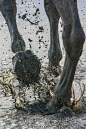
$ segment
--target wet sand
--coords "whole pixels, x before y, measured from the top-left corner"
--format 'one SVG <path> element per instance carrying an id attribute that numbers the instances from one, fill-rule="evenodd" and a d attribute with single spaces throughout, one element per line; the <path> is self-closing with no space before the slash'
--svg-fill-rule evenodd
<path id="1" fill-rule="evenodd" d="M 80 113 L 75 113 L 73 117 L 71 118 L 63 118 L 65 119 L 58 118 L 57 114 L 51 115 L 42 115 L 39 113 L 30 114 L 29 112 L 20 111 L 15 109 L 14 102 L 10 93 L 9 92 L 5 98 L 4 94 L 0 88 L 0 129 L 47 129 L 57 129 L 55 128 L 61 129 L 65 128 L 66 129 L 85 129 L 86 127 L 86 110 L 85 110 Z M 36 0 L 30 1 L 32 0 L 27 0 L 27 2 L 23 4 L 22 5 L 20 0 L 17 0 L 17 5 L 18 9 L 17 14 L 17 22 L 19 31 L 23 37 L 25 41 L 27 50 L 28 49 L 32 49 L 35 54 L 41 59 L 43 60 L 43 64 L 45 65 L 46 64 L 47 66 L 48 58 L 48 52 L 50 39 L 49 38 L 49 29 L 50 31 L 48 20 L 44 10 L 43 1 L 39 0 L 36 3 Z M 5 70 L 11 68 L 12 68 L 12 63 L 11 59 L 13 55 L 13 54 L 11 51 L 11 44 L 10 37 L 6 23 L 0 12 L 0 69 L 4 69 Z M 78 64 L 76 73 L 75 78 L 79 80 L 81 85 L 85 84 L 86 86 L 86 40 L 85 42 L 82 55 Z M 81 22 L 84 29 L 86 35 L 86 2 L 85 0 L 81 1 L 78 0 L 78 6 Z M 20 18 L 19 20 L 19 15 L 22 16 L 27 12 L 29 12 L 28 13 L 27 17 L 33 22 L 39 21 L 38 25 L 31 25 L 31 23 L 27 21 Z M 36 8 L 40 8 L 39 9 L 39 12 L 41 13 L 36 16 L 33 16 L 34 12 L 35 13 Z M 41 32 L 37 33 L 38 29 L 40 31 L 39 27 L 42 26 L 43 26 L 43 32 Z M 62 49 L 62 44 L 61 33 L 60 31 L 60 37 L 61 47 Z M 59 24 L 59 31 L 63 30 L 62 29 Z M 63 65 L 64 58 L 61 62 L 61 65 Z M 32 42 L 30 40 L 31 38 Z M 41 39 L 41 43 L 40 41 Z"/>

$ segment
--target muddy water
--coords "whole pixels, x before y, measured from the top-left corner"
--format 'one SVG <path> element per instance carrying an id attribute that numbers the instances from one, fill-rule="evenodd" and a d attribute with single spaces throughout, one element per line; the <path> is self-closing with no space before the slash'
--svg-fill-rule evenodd
<path id="1" fill-rule="evenodd" d="M 43 115 L 36 113 L 38 114 L 31 114 L 28 112 L 21 111 L 17 111 L 14 106 L 14 99 L 13 101 L 11 94 L 10 96 L 9 92 L 5 98 L 4 94 L 0 88 L 0 129 L 47 129 L 57 129 L 55 128 L 61 129 L 65 128 L 66 129 L 85 129 L 86 127 L 86 110 L 78 114 L 75 114 L 72 118 L 68 118 L 62 119 L 57 117 L 57 114 L 53 115 Z M 17 5 L 18 9 L 17 14 L 17 20 L 18 28 L 25 41 L 27 49 L 32 49 L 37 56 L 41 59 L 43 60 L 43 65 L 47 64 L 48 60 L 48 56 L 47 58 L 49 46 L 50 39 L 49 41 L 49 29 L 50 31 L 48 20 L 44 10 L 43 3 L 43 1 L 39 0 L 38 1 L 34 0 L 30 0 L 24 1 L 24 5 L 23 3 L 22 5 L 20 0 L 17 0 Z M 10 37 L 7 26 L 5 23 L 4 19 L 0 12 L 0 69 L 6 70 L 7 69 L 12 68 L 12 64 L 11 59 L 13 55 L 13 54 L 11 51 L 11 44 Z M 83 52 L 83 53 L 78 64 L 76 73 L 75 78 L 76 79 L 80 81 L 81 85 L 84 84 L 86 84 L 86 40 L 84 45 Z M 86 35 L 86 1 L 84 0 L 78 0 L 78 6 L 80 17 L 81 22 L 84 29 Z M 19 15 L 21 16 L 26 13 L 28 13 L 27 17 L 33 22 L 39 21 L 38 25 L 31 25 L 31 23 L 25 20 L 19 19 Z M 35 14 L 36 8 L 39 8 L 40 12 L 38 15 L 33 17 L 34 12 Z M 40 26 L 43 26 L 43 32 L 41 32 L 37 33 L 39 29 Z M 60 31 L 60 37 L 61 47 L 62 49 L 62 44 L 61 33 Z M 59 25 L 59 31 L 63 29 L 60 26 Z M 63 64 L 64 58 L 61 63 L 62 66 Z M 32 41 L 31 43 L 28 39 L 31 39 Z M 38 41 L 41 40 L 42 42 Z"/>

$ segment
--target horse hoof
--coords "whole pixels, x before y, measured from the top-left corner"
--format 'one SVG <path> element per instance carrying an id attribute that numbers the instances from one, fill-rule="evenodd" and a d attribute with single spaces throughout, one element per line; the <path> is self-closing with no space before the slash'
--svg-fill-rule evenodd
<path id="1" fill-rule="evenodd" d="M 32 84 L 30 83 L 37 82 L 39 79 L 39 77 L 41 66 L 40 60 L 36 57 L 36 54 L 35 56 L 31 50 L 27 50 L 23 52 L 19 52 L 12 58 L 13 66 L 14 71 L 19 81 L 21 81 L 25 83 L 26 84 Z"/>
<path id="2" fill-rule="evenodd" d="M 58 112 L 58 111 L 61 107 L 60 103 L 58 101 L 55 97 L 51 97 L 53 98 L 50 100 L 46 106 L 47 114 L 54 114 Z"/>
<path id="3" fill-rule="evenodd" d="M 72 109 L 68 107 L 64 106 L 59 110 L 59 116 L 63 118 L 66 117 L 72 117 L 73 115 Z"/>

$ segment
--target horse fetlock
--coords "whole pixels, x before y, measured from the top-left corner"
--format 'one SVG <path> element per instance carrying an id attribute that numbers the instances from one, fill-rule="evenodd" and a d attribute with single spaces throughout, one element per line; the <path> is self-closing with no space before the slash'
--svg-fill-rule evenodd
<path id="1" fill-rule="evenodd" d="M 68 86 L 66 86 L 67 84 L 65 86 L 63 85 L 63 86 L 62 85 L 56 86 L 56 88 L 55 88 L 55 95 L 60 104 L 61 103 L 61 104 L 66 105 L 68 104 L 71 97 L 72 92 L 71 92 L 71 88 L 68 88 Z M 66 95 L 67 95 L 67 96 Z M 65 96 L 66 96 L 66 97 Z"/>
<path id="2" fill-rule="evenodd" d="M 62 54 L 59 50 L 59 53 L 57 49 L 57 52 L 52 52 L 50 49 L 48 52 L 49 63 L 50 62 L 52 66 L 59 66 L 59 63 L 62 58 Z"/>
<path id="3" fill-rule="evenodd" d="M 14 38 L 12 41 L 11 48 L 13 53 L 14 52 L 15 53 L 19 51 L 24 51 L 25 49 L 25 43 L 22 37 L 21 39 L 21 36 L 17 36 L 17 38 Z"/>
<path id="4" fill-rule="evenodd" d="M 59 102 L 57 98 L 55 97 L 57 96 L 53 96 L 52 98 L 48 103 L 46 107 L 51 110 L 55 111 L 55 112 L 61 108 L 62 106 Z"/>

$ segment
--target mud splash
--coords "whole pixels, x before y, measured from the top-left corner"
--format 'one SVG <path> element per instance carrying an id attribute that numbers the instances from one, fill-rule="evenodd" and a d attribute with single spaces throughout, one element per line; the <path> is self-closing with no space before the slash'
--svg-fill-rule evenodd
<path id="1" fill-rule="evenodd" d="M 41 71 L 40 76 L 40 81 L 39 79 L 38 83 L 30 84 L 31 85 L 22 84 L 17 80 L 17 76 L 13 73 L 12 69 L 11 69 L 7 71 L 2 71 L 1 69 L 0 78 L 0 85 L 3 90 L 3 91 L 6 97 L 6 95 L 9 91 L 10 92 L 15 101 L 15 105 L 18 107 L 20 107 L 24 108 L 24 104 L 29 102 L 30 103 L 34 102 L 30 100 L 26 100 L 25 98 L 25 94 L 27 96 L 27 93 L 30 94 L 29 93 L 30 88 L 34 89 L 33 90 L 33 96 L 36 102 L 39 101 L 37 102 L 42 102 L 47 103 L 54 95 L 54 89 L 57 84 L 59 81 L 60 75 L 59 77 L 55 77 L 55 75 L 49 73 L 48 69 L 45 67 L 43 65 Z M 85 90 L 85 87 L 84 83 L 82 88 L 81 85 L 78 81 L 74 80 L 72 88 L 72 98 L 70 99 L 71 101 L 71 106 L 72 106 L 74 110 L 80 110 L 84 108 L 85 104 L 84 105 L 85 100 L 84 100 L 85 98 L 84 94 Z M 27 89 L 27 92 L 26 94 L 25 92 L 26 92 Z"/>

